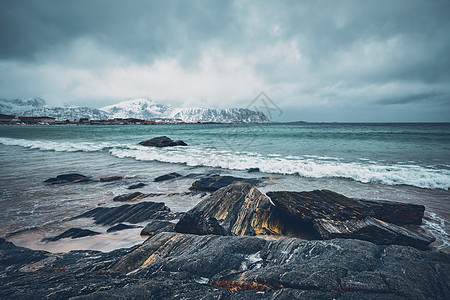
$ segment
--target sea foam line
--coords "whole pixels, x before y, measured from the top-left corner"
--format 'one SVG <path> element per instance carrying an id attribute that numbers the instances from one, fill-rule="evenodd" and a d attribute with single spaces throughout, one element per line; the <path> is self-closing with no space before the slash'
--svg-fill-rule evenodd
<path id="1" fill-rule="evenodd" d="M 265 156 L 254 152 L 234 152 L 212 148 L 201 148 L 193 146 L 188 147 L 154 148 L 131 144 L 115 144 L 104 142 L 100 143 L 90 142 L 72 142 L 18 139 L 0 137 L 1 144 L 41 150 L 63 152 L 74 152 L 78 151 L 93 152 L 108 149 L 111 155 L 120 158 L 132 158 L 142 161 L 156 161 L 183 164 L 190 166 L 200 166 L 217 167 L 235 170 L 244 170 L 251 168 L 258 167 L 262 172 L 282 174 L 294 174 L 305 177 L 314 178 L 346 178 L 365 183 L 379 183 L 389 185 L 408 185 L 423 188 L 450 190 L 450 170 L 444 169 L 434 169 L 411 164 L 407 165 L 403 164 L 388 165 L 377 163 L 371 161 L 343 162 L 336 158 L 329 157 L 301 156 L 291 156 L 283 157 L 277 154 L 273 154 Z"/>
<path id="2" fill-rule="evenodd" d="M 294 174 L 305 177 L 316 178 L 347 178 L 366 183 L 379 183 L 389 185 L 409 185 L 424 188 L 436 188 L 448 190 L 450 186 L 450 170 L 433 169 L 415 165 L 382 165 L 371 162 L 342 162 L 335 158 L 328 159 L 296 156 L 283 157 L 279 156 L 265 156 L 258 154 L 241 152 L 237 153 L 213 149 L 204 149 L 193 147 L 178 147 L 161 149 L 144 147 L 136 145 L 129 145 L 125 148 L 113 148 L 109 150 L 112 155 L 121 158 L 132 158 L 142 161 L 156 161 L 185 164 L 189 166 L 200 166 L 217 167 L 235 170 L 244 170 L 251 168 L 258 167 L 263 173 Z"/>
<path id="3" fill-rule="evenodd" d="M 103 149 L 113 147 L 114 145 L 104 142 L 100 143 L 88 142 L 68 142 L 60 141 L 38 140 L 34 140 L 20 139 L 0 137 L 0 144 L 12 146 L 18 146 L 26 148 L 46 151 L 65 152 L 75 152 L 79 151 L 88 152 L 93 152 L 103 150 Z"/>

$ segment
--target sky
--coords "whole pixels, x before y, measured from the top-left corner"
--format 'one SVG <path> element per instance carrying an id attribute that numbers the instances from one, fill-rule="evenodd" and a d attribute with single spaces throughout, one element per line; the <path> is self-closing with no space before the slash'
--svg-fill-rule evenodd
<path id="1" fill-rule="evenodd" d="M 78 105 L 98 108 L 128 99 L 145 98 L 164 104 L 192 107 L 228 108 L 252 106 L 269 109 L 273 121 L 358 122 L 450 122 L 450 1 L 446 0 L 288 1 L 185 1 L 49 0 L 30 1 L 1 0 L 0 5 L 0 98 L 8 99 L 41 97 L 51 105 Z"/>

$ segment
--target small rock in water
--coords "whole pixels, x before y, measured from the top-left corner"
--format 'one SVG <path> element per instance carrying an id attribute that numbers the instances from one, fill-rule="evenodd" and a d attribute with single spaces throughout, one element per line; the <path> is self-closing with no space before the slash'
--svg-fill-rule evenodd
<path id="1" fill-rule="evenodd" d="M 171 172 L 173 173 L 166 174 L 155 178 L 154 180 L 155 182 L 159 182 L 168 180 L 177 178 L 183 176 L 175 172 Z"/>
<path id="2" fill-rule="evenodd" d="M 134 192 L 136 193 L 132 193 L 120 195 L 113 198 L 113 201 L 120 202 L 130 201 L 134 201 L 142 198 L 145 197 L 145 194 L 138 192 Z"/>
<path id="3" fill-rule="evenodd" d="M 73 238 L 71 239 L 79 238 L 87 236 L 91 236 L 100 234 L 101 233 L 97 232 L 91 230 L 76 228 L 71 228 L 59 235 L 54 237 L 48 238 L 43 239 L 43 241 L 51 241 L 51 242 L 59 240 L 65 238 Z"/>
<path id="4" fill-rule="evenodd" d="M 178 146 L 186 146 L 188 145 L 184 142 L 180 140 L 174 141 L 166 136 L 159 136 L 161 137 L 156 137 L 146 141 L 141 142 L 138 144 L 145 146 L 161 147 Z"/>
<path id="5" fill-rule="evenodd" d="M 133 205 L 127 204 L 117 207 L 98 207 L 82 214 L 73 219 L 84 218 L 94 218 L 96 224 L 107 225 L 111 225 L 124 222 L 135 224 L 154 219 L 163 220 L 171 220 L 180 218 L 181 213 L 172 213 L 168 207 L 164 203 L 158 202 L 141 202 Z"/>
<path id="6" fill-rule="evenodd" d="M 110 176 L 108 177 L 104 177 L 100 178 L 100 181 L 104 182 L 108 182 L 121 180 L 124 178 L 121 176 Z"/>
<path id="7" fill-rule="evenodd" d="M 153 220 L 151 220 L 140 233 L 142 235 L 152 235 L 156 233 L 163 232 L 174 232 L 174 230 L 175 224 L 167 221 Z"/>
<path id="8" fill-rule="evenodd" d="M 146 186 L 146 184 L 142 183 L 139 183 L 132 185 L 127 188 L 129 189 L 136 189 Z"/>
<path id="9" fill-rule="evenodd" d="M 260 184 L 261 180 L 253 178 L 243 178 L 228 176 L 212 175 L 198 180 L 194 182 L 190 188 L 190 190 L 195 191 L 200 191 L 213 192 L 221 188 L 238 182 L 247 183 L 252 184 L 250 185 L 255 185 Z"/>
<path id="10" fill-rule="evenodd" d="M 50 178 L 44 181 L 44 183 L 57 184 L 77 183 L 86 182 L 91 180 L 87 177 L 83 175 L 75 173 L 70 173 L 72 174 L 65 174 L 59 175 L 54 178 Z"/>
<path id="11" fill-rule="evenodd" d="M 248 171 L 248 173 L 256 172 L 260 172 L 260 169 L 258 168 L 249 168 Z"/>
<path id="12" fill-rule="evenodd" d="M 130 225 L 128 225 L 121 223 L 112 227 L 107 230 L 108 233 L 120 231 L 128 229 L 137 228 L 140 226 Z"/>

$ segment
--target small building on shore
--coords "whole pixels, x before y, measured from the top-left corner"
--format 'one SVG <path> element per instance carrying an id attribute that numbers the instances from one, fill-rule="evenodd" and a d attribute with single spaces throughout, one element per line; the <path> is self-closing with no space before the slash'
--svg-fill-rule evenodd
<path id="1" fill-rule="evenodd" d="M 29 117 L 25 117 L 21 116 L 19 117 L 18 118 L 19 122 L 27 124 L 39 124 L 43 123 L 50 124 L 54 124 L 56 121 L 56 119 L 51 117 L 41 116 L 43 117 L 33 117 L 35 116 Z"/>
<path id="2" fill-rule="evenodd" d="M 15 121 L 16 116 L 14 115 L 12 115 L 0 114 L 0 123 L 13 123 L 14 119 Z"/>

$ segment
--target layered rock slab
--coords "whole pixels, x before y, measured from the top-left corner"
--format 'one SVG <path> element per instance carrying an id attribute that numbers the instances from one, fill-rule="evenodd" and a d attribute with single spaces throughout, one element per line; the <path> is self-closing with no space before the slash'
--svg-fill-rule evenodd
<path id="1" fill-rule="evenodd" d="M 351 238 L 369 241 L 381 245 L 388 245 L 393 244 L 411 246 L 421 249 L 426 249 L 429 244 L 433 242 L 435 238 L 429 236 L 421 233 L 409 230 L 399 226 L 381 221 L 372 217 L 368 217 L 360 220 L 337 221 L 322 219 L 313 220 L 314 228 L 319 234 L 322 239 L 345 238 Z"/>
<path id="2" fill-rule="evenodd" d="M 410 297 L 417 299 L 446 299 L 450 294 L 446 272 L 450 271 L 450 259 L 448 254 L 422 251 L 413 248 L 400 246 L 380 246 L 365 241 L 337 239 L 326 241 L 306 241 L 295 238 L 283 239 L 276 241 L 268 241 L 253 237 L 220 236 L 208 235 L 204 236 L 174 233 L 160 233 L 151 237 L 140 247 L 120 260 L 112 269 L 122 273 L 153 274 L 160 272 L 171 273 L 175 272 L 186 273 L 195 278 L 202 278 L 209 283 L 224 281 L 244 283 L 255 283 L 267 286 L 270 290 L 263 298 L 269 298 L 275 295 L 296 295 L 300 291 L 315 291 L 319 295 L 318 299 L 344 298 L 353 299 L 360 297 L 371 299 L 402 299 Z"/>
<path id="3" fill-rule="evenodd" d="M 329 190 L 315 190 L 308 192 L 294 192 L 284 191 L 268 192 L 267 195 L 277 207 L 288 215 L 302 220 L 309 221 L 316 219 L 325 219 L 338 221 L 342 221 L 352 219 L 362 219 L 366 217 L 373 217 L 383 221 L 398 224 L 421 224 L 425 207 L 422 205 L 408 204 L 391 201 L 375 200 L 353 199 Z"/>
<path id="4" fill-rule="evenodd" d="M 177 218 L 179 214 L 172 213 L 168 207 L 164 203 L 158 202 L 143 202 L 133 205 L 128 204 L 117 207 L 98 207 L 82 214 L 74 218 L 93 218 L 96 224 L 105 225 L 112 225 L 118 223 L 125 222 L 134 224 L 154 219 L 163 220 L 171 220 Z"/>
<path id="5" fill-rule="evenodd" d="M 214 193 L 210 196 L 203 200 L 181 218 L 175 228 L 176 232 L 193 233 L 197 234 L 246 235 L 269 234 L 280 235 L 284 228 L 283 224 L 273 205 L 267 197 L 254 187 L 247 183 L 237 183 L 223 188 Z"/>
<path id="6" fill-rule="evenodd" d="M 243 178 L 231 176 L 212 175 L 200 179 L 194 182 L 190 188 L 190 190 L 195 191 L 214 192 L 226 186 L 240 182 L 241 183 L 248 183 L 252 185 L 258 185 L 261 181 L 260 179 L 250 178 Z"/>

